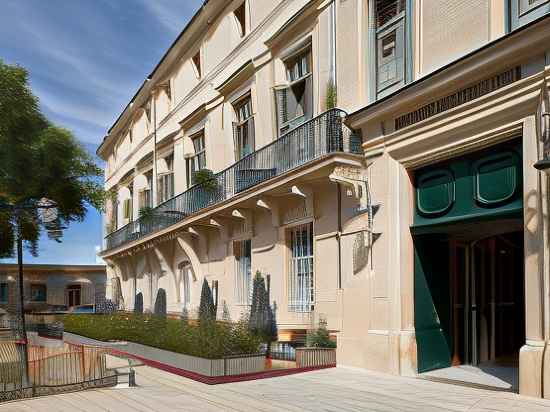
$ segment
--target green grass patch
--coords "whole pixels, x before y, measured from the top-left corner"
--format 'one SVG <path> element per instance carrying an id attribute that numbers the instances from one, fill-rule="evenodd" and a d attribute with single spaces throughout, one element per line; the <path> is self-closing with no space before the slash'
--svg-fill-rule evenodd
<path id="1" fill-rule="evenodd" d="M 117 313 L 109 315 L 88 315 L 82 314 L 64 316 L 63 321 L 65 331 L 101 341 L 128 341 L 188 355 L 212 359 L 217 359 L 225 356 L 258 353 L 260 349 L 261 339 L 250 332 L 245 322 L 232 323 L 218 322 L 210 322 L 201 325 L 187 324 L 180 320 L 170 319 L 155 316 L 126 314 Z"/>

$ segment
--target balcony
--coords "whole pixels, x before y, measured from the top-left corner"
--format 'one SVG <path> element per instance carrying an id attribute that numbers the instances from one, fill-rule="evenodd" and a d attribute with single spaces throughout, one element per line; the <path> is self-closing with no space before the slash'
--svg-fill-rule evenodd
<path id="1" fill-rule="evenodd" d="M 156 207 L 151 217 L 137 219 L 105 237 L 106 250 L 112 249 L 133 241 L 138 240 L 150 234 L 164 229 L 179 222 L 203 209 L 227 200 L 263 182 L 333 153 L 344 153 L 361 154 L 361 137 L 342 123 L 346 113 L 339 109 L 331 109 L 291 130 L 273 142 L 250 154 L 214 176 L 216 184 L 207 186 L 196 185 Z"/>

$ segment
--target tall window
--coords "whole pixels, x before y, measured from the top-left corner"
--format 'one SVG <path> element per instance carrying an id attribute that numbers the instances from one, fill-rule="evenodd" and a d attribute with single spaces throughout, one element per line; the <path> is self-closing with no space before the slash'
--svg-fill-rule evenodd
<path id="1" fill-rule="evenodd" d="M 308 312 L 313 310 L 314 300 L 314 282 L 313 249 L 313 223 L 306 224 L 294 227 L 289 230 L 289 243 L 291 256 L 290 263 L 288 285 L 288 290 L 289 310 L 296 312 Z"/>
<path id="2" fill-rule="evenodd" d="M 123 207 L 123 213 L 124 219 L 127 219 L 131 221 L 133 220 L 133 184 L 128 185 L 129 193 L 129 198 L 124 200 Z"/>
<path id="3" fill-rule="evenodd" d="M 30 301 L 33 302 L 46 302 L 47 300 L 47 288 L 45 284 L 31 284 L 30 293 Z"/>
<path id="4" fill-rule="evenodd" d="M 7 303 L 8 301 L 8 283 L 0 283 L 0 303 Z"/>
<path id="5" fill-rule="evenodd" d="M 181 285 L 181 297 L 183 304 L 183 308 L 189 309 L 191 304 L 191 267 L 188 262 L 186 262 L 180 266 L 180 271 L 181 271 L 180 275 L 182 280 Z"/>
<path id="6" fill-rule="evenodd" d="M 280 136 L 312 118 L 313 112 L 312 71 L 311 50 L 309 46 L 285 61 L 286 71 L 286 76 L 289 83 L 288 87 L 276 90 L 279 132 Z"/>
<path id="7" fill-rule="evenodd" d="M 192 158 L 188 159 L 187 158 L 188 186 L 190 186 L 193 184 L 193 176 L 196 171 L 206 168 L 206 156 L 205 141 L 204 130 L 190 137 L 193 143 L 195 154 Z"/>
<path id="8" fill-rule="evenodd" d="M 172 153 L 164 159 L 166 164 L 166 172 L 159 175 L 158 189 L 159 191 L 159 202 L 164 202 L 170 199 L 174 196 L 174 183 L 173 162 L 174 158 Z"/>
<path id="9" fill-rule="evenodd" d="M 379 97 L 390 93 L 403 85 L 405 81 L 405 26 L 406 0 L 377 0 L 375 13 L 376 15 L 376 62 L 377 93 Z"/>
<path id="10" fill-rule="evenodd" d="M 240 241 L 234 242 L 234 254 L 236 263 L 236 267 L 235 271 L 236 275 L 236 280 L 235 291 L 237 303 L 243 305 L 249 305 L 251 300 L 252 286 L 251 261 L 251 239 Z"/>
<path id="11" fill-rule="evenodd" d="M 147 182 L 147 187 L 142 190 L 139 195 L 139 208 L 149 207 L 153 207 L 152 196 L 153 179 L 153 175 L 152 171 L 148 171 L 145 175 Z"/>
<path id="12" fill-rule="evenodd" d="M 241 37 L 244 37 L 246 33 L 246 12 L 245 3 L 243 0 L 243 3 L 234 11 L 234 15 L 239 28 Z"/>
<path id="13" fill-rule="evenodd" d="M 233 124 L 234 134 L 234 138 L 235 156 L 236 162 L 251 153 L 255 150 L 254 126 L 251 97 L 249 95 L 237 102 L 234 107 L 236 112 L 237 122 Z"/>

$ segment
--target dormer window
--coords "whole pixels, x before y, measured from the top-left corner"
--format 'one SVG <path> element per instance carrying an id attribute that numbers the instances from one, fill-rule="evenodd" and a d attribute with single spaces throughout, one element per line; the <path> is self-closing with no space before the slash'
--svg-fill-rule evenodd
<path id="1" fill-rule="evenodd" d="M 245 2 L 243 2 L 236 10 L 235 8 L 234 14 L 235 18 L 240 30 L 240 37 L 244 37 L 246 33 L 246 13 Z"/>
<path id="2" fill-rule="evenodd" d="M 201 65 L 201 61 L 200 50 L 193 56 L 192 60 L 193 64 L 197 77 L 198 78 L 200 79 L 202 76 Z"/>

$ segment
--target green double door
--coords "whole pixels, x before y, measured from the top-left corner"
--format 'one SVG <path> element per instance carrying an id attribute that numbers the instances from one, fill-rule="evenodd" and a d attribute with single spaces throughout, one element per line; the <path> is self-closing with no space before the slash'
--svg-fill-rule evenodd
<path id="1" fill-rule="evenodd" d="M 490 236 L 475 240 L 445 235 L 423 235 L 415 238 L 415 315 L 419 373 L 452 365 L 469 364 L 475 365 L 486 364 L 512 366 L 516 364 L 519 350 L 524 341 L 523 234 L 519 232 L 509 232 Z"/>

